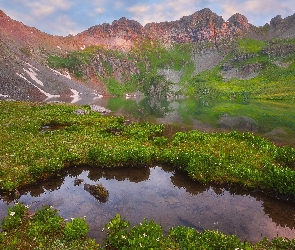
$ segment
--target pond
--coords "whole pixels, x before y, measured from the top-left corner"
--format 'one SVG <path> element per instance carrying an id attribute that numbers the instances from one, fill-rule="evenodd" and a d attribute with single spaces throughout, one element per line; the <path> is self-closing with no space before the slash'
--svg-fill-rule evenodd
<path id="1" fill-rule="evenodd" d="M 102 169 L 87 167 L 77 167 L 64 171 L 60 176 L 37 184 L 31 187 L 21 190 L 21 196 L 18 201 L 29 205 L 32 211 L 45 205 L 50 205 L 57 209 L 62 217 L 69 220 L 73 217 L 85 217 L 90 227 L 89 237 L 94 238 L 100 243 L 104 236 L 103 227 L 108 221 L 118 213 L 133 225 L 142 222 L 144 218 L 154 221 L 163 226 L 166 232 L 169 228 L 181 225 L 192 227 L 199 231 L 206 229 L 215 230 L 228 234 L 236 234 L 240 239 L 255 242 L 260 240 L 264 237 L 271 238 L 278 236 L 295 238 L 295 207 L 293 203 L 285 201 L 281 201 L 268 197 L 257 191 L 252 192 L 209 185 L 202 185 L 192 181 L 183 173 L 166 166 L 155 166 L 151 168 Z M 98 184 L 99 182 L 110 192 L 107 201 L 101 202 L 89 193 L 85 188 L 85 184 Z M 0 204 L 1 217 L 6 216 L 7 204 L 3 200 Z"/>
<path id="2" fill-rule="evenodd" d="M 156 99 L 137 96 L 134 97 L 100 98 L 95 100 L 94 103 L 104 107 L 112 111 L 111 115 L 123 116 L 127 119 L 138 121 L 147 121 L 153 123 L 161 123 L 167 125 L 167 132 L 174 133 L 177 131 L 197 130 L 207 132 L 231 131 L 234 130 L 244 132 L 251 132 L 262 136 L 274 142 L 278 145 L 286 145 L 295 147 L 295 100 L 271 100 L 223 99 L 204 98 L 192 99 Z"/>

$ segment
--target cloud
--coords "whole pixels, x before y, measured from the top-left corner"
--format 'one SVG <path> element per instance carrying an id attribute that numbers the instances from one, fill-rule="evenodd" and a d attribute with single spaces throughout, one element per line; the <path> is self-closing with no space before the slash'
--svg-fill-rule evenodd
<path id="1" fill-rule="evenodd" d="M 146 14 L 150 11 L 151 7 L 152 6 L 144 5 L 136 5 L 138 6 L 133 6 L 129 8 L 126 9 L 132 13 L 145 14 Z"/>
<path id="2" fill-rule="evenodd" d="M 115 8 L 117 9 L 121 9 L 125 7 L 126 5 L 127 4 L 123 1 L 116 1 L 113 3 Z"/>
<path id="3" fill-rule="evenodd" d="M 55 12 L 62 10 L 68 10 L 72 6 L 72 2 L 68 0 L 41 0 L 39 1 L 26 1 L 25 4 L 29 9 L 29 10 L 35 17 L 42 18 L 49 15 L 53 14 Z"/>
<path id="4" fill-rule="evenodd" d="M 57 17 L 52 20 L 46 25 L 46 29 L 48 29 L 53 30 L 55 34 L 61 34 L 65 35 L 74 34 L 72 35 L 79 33 L 81 30 L 81 26 L 80 28 L 78 23 L 72 21 L 67 15 L 58 15 Z"/>
<path id="5" fill-rule="evenodd" d="M 126 9 L 131 14 L 132 18 L 138 21 L 143 25 L 147 23 L 154 22 L 170 21 L 179 19 L 183 16 L 192 14 L 196 11 L 199 10 L 205 1 L 195 0 L 181 0 L 177 1 L 165 0 L 161 1 L 151 4 L 137 4 L 130 7 Z"/>
<path id="6" fill-rule="evenodd" d="M 257 25 L 262 25 L 269 22 L 271 18 L 275 17 L 277 15 L 281 15 L 285 17 L 294 13 L 290 6 L 294 9 L 293 4 L 294 5 L 293 0 L 268 0 L 267 2 L 263 1 L 251 0 L 244 0 L 238 2 L 234 0 L 227 0 L 222 2 L 222 14 L 226 20 L 233 14 L 238 13 L 245 15 L 248 19 L 250 23 Z"/>
<path id="7" fill-rule="evenodd" d="M 103 8 L 97 7 L 99 8 L 95 8 L 95 12 L 99 14 L 101 14 L 105 12 L 105 9 Z"/>

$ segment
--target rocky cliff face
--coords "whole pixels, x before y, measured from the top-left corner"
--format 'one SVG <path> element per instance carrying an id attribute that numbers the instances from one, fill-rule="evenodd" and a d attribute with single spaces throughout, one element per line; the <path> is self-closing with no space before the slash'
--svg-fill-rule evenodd
<path id="1" fill-rule="evenodd" d="M 163 43 L 175 43 L 173 42 L 183 43 L 213 41 L 217 42 L 226 38 L 231 38 L 246 33 L 250 27 L 247 19 L 245 16 L 238 14 L 233 15 L 227 22 L 220 16 L 214 13 L 209 9 L 203 9 L 203 10 L 196 12 L 192 15 L 184 17 L 177 21 L 156 23 L 152 23 L 148 24 L 143 27 L 138 22 L 122 18 L 110 24 L 106 24 L 94 26 L 76 36 L 75 39 L 79 42 L 81 46 L 102 45 L 109 49 L 129 50 L 136 44 L 144 40 L 159 41 Z"/>
<path id="2" fill-rule="evenodd" d="M 103 46 L 108 49 L 126 50 L 130 50 L 135 44 L 141 41 L 147 37 L 147 35 L 143 28 L 141 24 L 135 21 L 126 19 L 125 17 L 115 21 L 111 24 L 106 24 L 94 26 L 83 32 L 75 36 L 75 40 L 77 40 L 81 47 L 88 46 L 99 45 Z"/>
<path id="3" fill-rule="evenodd" d="M 239 14 L 236 14 L 226 21 L 220 16 L 214 13 L 209 9 L 204 9 L 197 12 L 190 16 L 184 17 L 177 21 L 172 22 L 154 23 L 148 24 L 144 27 L 146 32 L 151 35 L 154 40 L 159 39 L 165 43 L 169 43 L 178 42 L 183 43 L 200 42 L 213 41 L 217 43 L 221 40 L 234 37 L 238 35 L 245 34 L 249 28 L 249 24 L 247 18 Z"/>
<path id="4" fill-rule="evenodd" d="M 295 14 L 292 15 L 284 19 L 279 15 L 271 19 L 269 27 L 269 37 L 273 38 L 275 37 L 286 38 L 290 38 L 295 37 Z"/>

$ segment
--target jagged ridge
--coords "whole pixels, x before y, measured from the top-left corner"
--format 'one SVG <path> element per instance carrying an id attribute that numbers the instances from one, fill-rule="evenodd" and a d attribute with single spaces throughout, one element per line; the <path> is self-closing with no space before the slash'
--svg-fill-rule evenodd
<path id="1" fill-rule="evenodd" d="M 75 51 L 83 51 L 86 47 L 99 46 L 108 50 L 116 50 L 126 52 L 147 41 L 151 44 L 159 43 L 165 46 L 173 44 L 194 44 L 211 43 L 211 50 L 222 52 L 220 46 L 239 37 L 245 37 L 266 40 L 274 37 L 278 38 L 295 37 L 295 14 L 284 19 L 279 16 L 273 18 L 270 23 L 262 27 L 256 27 L 250 24 L 245 16 L 236 13 L 226 21 L 220 16 L 208 9 L 203 9 L 189 16 L 184 17 L 179 20 L 170 22 L 152 23 L 143 26 L 138 22 L 124 18 L 115 21 L 111 24 L 96 25 L 74 36 L 63 37 L 50 35 L 11 19 L 4 12 L 0 10 L 0 44 L 1 48 L 0 57 L 1 62 L 0 69 L 0 79 L 1 85 L 0 98 L 10 98 L 24 100 L 43 100 L 57 96 L 73 97 L 76 102 L 82 93 L 94 96 L 98 94 L 92 90 L 96 90 L 101 94 L 108 94 L 103 77 L 113 79 L 119 84 L 123 84 L 124 80 L 130 79 L 130 75 L 137 75 L 140 71 L 138 61 L 140 57 L 131 60 L 126 56 L 117 57 L 100 50 L 91 60 L 90 65 L 81 65 L 81 71 L 86 78 L 82 79 L 72 78 L 66 68 L 62 69 L 63 75 L 46 67 L 48 56 L 55 56 L 64 57 Z M 215 56 L 218 64 L 225 57 Z M 287 53 L 294 51 L 294 46 L 290 45 Z M 206 60 L 206 56 L 202 55 L 197 58 Z M 199 65 L 199 69 L 203 70 L 207 68 Z M 148 60 L 145 66 L 150 68 Z M 106 69 L 111 66 L 111 70 Z"/>

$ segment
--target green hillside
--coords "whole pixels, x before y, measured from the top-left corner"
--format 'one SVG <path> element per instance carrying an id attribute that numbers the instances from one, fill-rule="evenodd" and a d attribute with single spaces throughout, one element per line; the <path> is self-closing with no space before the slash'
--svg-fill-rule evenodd
<path id="1" fill-rule="evenodd" d="M 49 56 L 48 61 L 49 66 L 57 69 L 66 68 L 76 77 L 86 83 L 90 79 L 86 69 L 95 66 L 95 58 L 99 58 L 102 62 L 103 75 L 97 74 L 96 78 L 103 82 L 110 94 L 119 96 L 129 92 L 141 91 L 145 94 L 161 96 L 170 95 L 183 95 L 191 97 L 197 97 L 209 95 L 213 97 L 228 96 L 235 98 L 241 97 L 265 99 L 293 99 L 295 95 L 295 39 L 278 39 L 270 41 L 261 41 L 248 38 L 240 38 L 225 47 L 216 48 L 213 44 L 174 44 L 168 47 L 149 42 L 139 45 L 128 52 L 121 52 L 103 49 L 102 47 L 92 47 L 82 51 L 69 53 L 66 57 L 56 56 Z M 212 62 L 213 67 L 201 65 L 209 62 L 205 60 L 193 61 L 197 55 L 208 51 L 216 56 L 224 57 L 219 63 Z M 117 68 L 109 59 L 124 61 L 124 65 L 130 65 L 137 68 L 137 72 L 133 75 L 127 69 L 121 69 L 120 80 L 116 75 Z M 169 72 L 181 76 L 176 84 L 171 82 Z M 196 74 L 195 68 L 200 66 L 204 69 Z M 166 73 L 160 74 L 160 69 Z"/>

